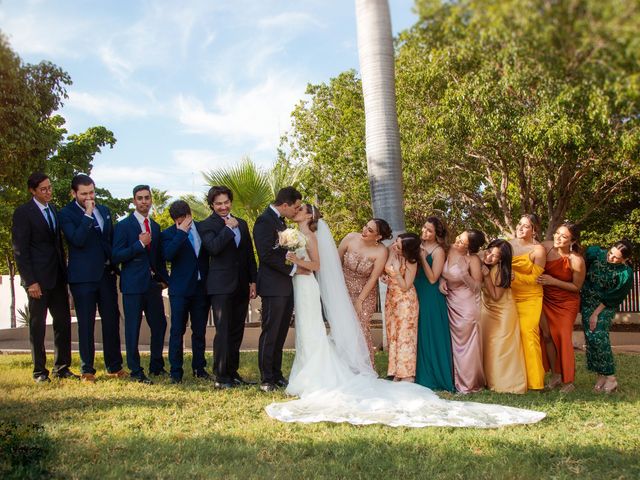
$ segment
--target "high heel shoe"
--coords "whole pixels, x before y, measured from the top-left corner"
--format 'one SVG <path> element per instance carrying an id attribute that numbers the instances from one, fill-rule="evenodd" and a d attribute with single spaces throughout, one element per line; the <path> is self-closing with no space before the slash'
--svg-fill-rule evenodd
<path id="1" fill-rule="evenodd" d="M 606 382 L 606 377 L 604 376 L 600 376 L 597 381 L 593 388 L 594 392 L 599 393 L 601 393 Z"/>
<path id="2" fill-rule="evenodd" d="M 562 384 L 562 380 L 561 376 L 559 376 L 554 378 L 552 377 L 545 387 L 545 390 L 549 391 L 554 389 L 558 387 Z"/>
<path id="3" fill-rule="evenodd" d="M 569 393 L 575 390 L 575 385 L 572 383 L 565 383 L 559 391 L 561 393 Z"/>
<path id="4" fill-rule="evenodd" d="M 618 390 L 618 385 L 617 380 L 613 379 L 615 380 L 609 381 L 607 381 L 602 388 L 602 391 L 607 394 L 610 394 Z"/>

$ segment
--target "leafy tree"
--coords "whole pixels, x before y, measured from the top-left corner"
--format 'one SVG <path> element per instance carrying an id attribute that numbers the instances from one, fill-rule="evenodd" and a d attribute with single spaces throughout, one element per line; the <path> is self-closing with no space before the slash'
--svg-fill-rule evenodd
<path id="1" fill-rule="evenodd" d="M 4 35 L 0 31 L 0 217 L 6 220 L 10 219 L 16 207 L 30 198 L 25 183 L 32 171 L 41 170 L 49 174 L 54 185 L 54 202 L 61 206 L 68 202 L 71 178 L 78 172 L 90 173 L 94 155 L 107 145 L 113 147 L 115 140 L 112 132 L 103 127 L 94 127 L 81 134 L 68 135 L 64 127 L 65 119 L 55 113 L 67 96 L 66 89 L 72 83 L 68 74 L 60 68 L 49 62 L 43 61 L 36 65 L 26 64 L 11 49 Z M 11 242 L 11 226 L 9 220 L 0 224 L 0 253 L 5 261 L 0 268 L 0 273 L 10 273 L 12 292 L 10 314 L 12 327 L 16 326 L 15 297 L 13 290 L 13 278 L 16 273 Z M 128 200 L 114 199 L 107 190 L 98 189 L 98 197 L 110 205 L 117 215 Z"/>
<path id="2" fill-rule="evenodd" d="M 411 208 L 440 206 L 463 220 L 469 220 L 494 232 L 512 230 L 521 212 L 535 211 L 548 222 L 548 237 L 581 197 L 584 201 L 580 222 L 620 193 L 639 174 L 637 158 L 640 151 L 639 41 L 640 7 L 636 1 L 559 0 L 555 1 L 478 0 L 444 1 L 421 0 L 416 3 L 422 20 L 400 36 L 398 46 L 398 81 L 400 120 L 403 133 L 403 153 L 414 185 L 431 185 L 430 197 L 420 199 L 420 191 L 409 202 Z M 411 185 L 406 194 L 413 197 Z"/>
<path id="3" fill-rule="evenodd" d="M 272 200 L 273 201 L 278 190 L 286 185 L 298 186 L 299 171 L 289 164 L 287 160 L 281 156 L 270 171 L 259 167 L 248 157 L 244 157 L 237 165 L 227 168 L 222 168 L 203 173 L 206 183 L 211 186 L 218 185 L 224 185 L 231 189 L 234 197 L 232 208 L 234 214 L 246 220 L 251 230 L 257 218 Z M 205 212 L 209 215 L 210 211 L 205 195 L 202 202 L 204 208 L 199 205 L 197 211 L 201 214 Z M 196 202 L 191 205 L 193 210 Z"/>
<path id="4" fill-rule="evenodd" d="M 340 74 L 326 83 L 307 86 L 306 93 L 309 98 L 298 103 L 292 113 L 292 129 L 282 138 L 281 147 L 288 160 L 300 170 L 301 189 L 305 197 L 314 198 L 326 219 L 331 223 L 334 234 L 339 239 L 347 233 L 359 229 L 372 215 L 369 186 L 367 179 L 367 163 L 365 149 L 365 116 L 361 82 L 354 70 Z"/>

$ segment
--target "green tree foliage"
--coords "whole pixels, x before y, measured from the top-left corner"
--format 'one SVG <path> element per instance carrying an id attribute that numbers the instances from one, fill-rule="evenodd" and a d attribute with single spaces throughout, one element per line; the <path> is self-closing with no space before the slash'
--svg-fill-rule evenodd
<path id="1" fill-rule="evenodd" d="M 281 155 L 270 171 L 259 167 L 248 157 L 244 157 L 239 164 L 226 168 L 221 168 L 202 173 L 207 185 L 211 186 L 218 185 L 227 186 L 233 193 L 233 199 L 232 210 L 234 214 L 246 220 L 251 230 L 257 218 L 272 200 L 273 201 L 278 190 L 285 186 L 292 186 L 299 187 L 299 171 Z M 194 211 L 200 215 L 206 213 L 207 217 L 210 213 L 205 194 L 203 199 L 200 203 L 192 195 L 186 199 Z"/>
<path id="2" fill-rule="evenodd" d="M 0 218 L 7 220 L 0 225 L 0 252 L 4 261 L 0 272 L 14 274 L 14 269 L 10 232 L 11 226 L 9 221 L 15 208 L 30 197 L 25 184 L 28 177 L 33 171 L 41 170 L 50 175 L 54 188 L 54 202 L 61 207 L 70 200 L 70 183 L 73 176 L 80 172 L 91 174 L 93 156 L 106 146 L 113 147 L 116 141 L 112 132 L 101 126 L 89 128 L 84 133 L 67 135 L 64 118 L 55 113 L 67 96 L 66 89 L 72 83 L 68 74 L 60 68 L 49 62 L 43 61 L 36 65 L 24 64 L 16 53 L 12 51 L 4 35 L 0 31 Z M 117 216 L 127 210 L 129 199 L 115 199 L 106 189 L 98 189 L 98 199 L 110 207 Z"/>
<path id="3" fill-rule="evenodd" d="M 422 20 L 400 36 L 398 46 L 398 85 L 405 161 L 415 185 L 433 184 L 435 192 L 425 199 L 410 202 L 411 208 L 440 201 L 461 220 L 469 219 L 493 232 L 512 230 L 521 212 L 538 212 L 548 225 L 547 236 L 569 215 L 581 210 L 580 222 L 616 196 L 638 175 L 640 84 L 640 7 L 635 1 L 557 0 L 470 0 L 449 2 L 425 0 L 416 2 Z"/>
<path id="4" fill-rule="evenodd" d="M 550 233 L 567 217 L 585 224 L 587 238 L 602 238 L 604 231 L 637 232 L 637 224 L 629 217 L 639 198 L 632 195 L 640 184 L 640 6 L 636 1 L 554 0 L 463 0 L 453 1 L 417 0 L 416 7 L 421 19 L 396 40 L 396 73 L 407 228 L 416 230 L 428 214 L 440 213 L 455 231 L 472 225 L 493 234 L 512 232 L 521 212 L 537 212 Z M 282 140 L 288 159 L 305 169 L 304 184 L 307 194 L 317 195 L 321 206 L 342 232 L 358 228 L 370 214 L 364 147 L 364 117 L 359 81 L 354 72 L 346 72 L 324 84 L 308 86 L 306 99 L 294 109 L 292 128 Z"/>
<path id="5" fill-rule="evenodd" d="M 282 140 L 282 148 L 290 162 L 299 168 L 301 188 L 305 198 L 315 199 L 325 218 L 331 223 L 334 234 L 339 238 L 354 230 L 358 230 L 372 216 L 365 149 L 365 121 L 361 82 L 354 70 L 339 74 L 327 84 L 307 85 L 306 94 L 310 97 L 298 103 L 292 114 L 292 128 Z"/>

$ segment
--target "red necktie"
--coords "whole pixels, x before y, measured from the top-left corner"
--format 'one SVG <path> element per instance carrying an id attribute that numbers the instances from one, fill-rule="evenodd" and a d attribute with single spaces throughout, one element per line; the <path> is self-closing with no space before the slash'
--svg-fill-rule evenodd
<path id="1" fill-rule="evenodd" d="M 146 233 L 151 233 L 150 230 L 149 222 L 148 218 L 145 218 L 144 220 L 144 224 Z M 146 245 L 146 248 L 149 252 L 150 249 L 150 243 Z"/>

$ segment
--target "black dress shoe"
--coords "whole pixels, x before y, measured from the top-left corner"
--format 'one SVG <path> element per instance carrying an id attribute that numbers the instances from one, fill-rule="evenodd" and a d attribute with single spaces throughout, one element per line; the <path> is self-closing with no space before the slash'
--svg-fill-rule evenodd
<path id="1" fill-rule="evenodd" d="M 51 381 L 50 379 L 47 375 L 43 374 L 42 374 L 35 377 L 34 378 L 34 382 L 37 383 L 50 383 Z"/>
<path id="2" fill-rule="evenodd" d="M 264 382 L 260 384 L 260 390 L 264 392 L 272 392 L 277 391 L 277 387 L 274 383 Z"/>
<path id="3" fill-rule="evenodd" d="M 182 382 L 182 378 L 180 377 L 171 376 L 170 381 L 171 384 L 181 384 Z"/>
<path id="4" fill-rule="evenodd" d="M 204 370 L 199 370 L 201 371 L 194 371 L 193 376 L 196 378 L 207 380 L 211 380 L 213 378 L 212 377 L 209 373 Z"/>
<path id="5" fill-rule="evenodd" d="M 68 369 L 66 369 L 59 372 L 57 372 L 53 374 L 55 378 L 62 379 L 80 379 L 80 376 L 75 374 Z"/>
<path id="6" fill-rule="evenodd" d="M 153 384 L 153 381 L 147 377 L 147 376 L 143 373 L 136 375 L 132 375 L 129 377 L 131 381 L 135 382 L 149 385 Z"/>
<path id="7" fill-rule="evenodd" d="M 158 377 L 164 377 L 169 376 L 169 374 L 166 370 L 162 369 L 156 372 L 150 372 L 150 375 Z"/>
<path id="8" fill-rule="evenodd" d="M 277 380 L 276 380 L 275 384 L 277 387 L 286 388 L 288 385 L 288 380 L 284 379 L 286 378 L 282 378 Z"/>
<path id="9" fill-rule="evenodd" d="M 227 382 L 223 382 L 215 381 L 214 384 L 214 388 L 217 389 L 229 389 L 234 387 L 233 383 Z"/>
<path id="10" fill-rule="evenodd" d="M 257 382 L 248 381 L 239 376 L 237 376 L 232 379 L 232 383 L 236 386 L 242 386 L 255 385 Z"/>

